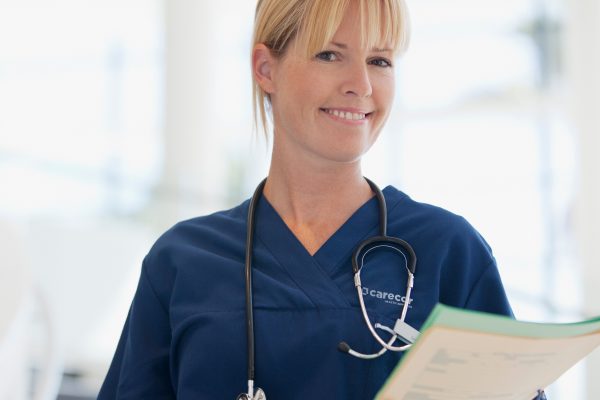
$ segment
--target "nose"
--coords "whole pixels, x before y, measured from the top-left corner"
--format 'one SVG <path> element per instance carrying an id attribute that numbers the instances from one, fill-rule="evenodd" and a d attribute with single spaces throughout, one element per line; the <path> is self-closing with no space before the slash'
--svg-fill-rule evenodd
<path id="1" fill-rule="evenodd" d="M 371 97 L 373 88 L 367 64 L 356 64 L 347 65 L 347 70 L 344 77 L 344 82 L 342 88 L 344 95 L 351 95 L 361 97 Z"/>

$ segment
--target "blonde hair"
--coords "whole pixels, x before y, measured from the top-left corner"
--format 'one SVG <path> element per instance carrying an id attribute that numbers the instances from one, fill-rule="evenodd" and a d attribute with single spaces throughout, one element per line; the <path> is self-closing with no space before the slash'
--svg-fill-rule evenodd
<path id="1" fill-rule="evenodd" d="M 359 1 L 361 45 L 366 48 L 373 48 L 380 44 L 390 45 L 396 55 L 404 52 L 408 46 L 410 31 L 408 13 L 404 0 L 259 0 L 256 9 L 252 48 L 257 44 L 264 43 L 277 58 L 283 56 L 290 42 L 297 38 L 296 44 L 308 58 L 322 50 L 331 41 L 341 22 L 345 12 L 351 1 Z M 270 105 L 270 96 L 264 92 L 253 77 L 253 103 L 255 127 L 258 128 L 259 118 L 266 136 L 268 134 L 267 110 Z"/>

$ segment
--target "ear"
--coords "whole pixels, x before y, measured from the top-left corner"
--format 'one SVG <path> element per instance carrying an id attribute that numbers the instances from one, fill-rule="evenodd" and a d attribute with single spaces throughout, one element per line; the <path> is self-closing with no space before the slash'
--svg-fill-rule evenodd
<path id="1" fill-rule="evenodd" d="M 252 54 L 252 69 L 254 78 L 263 91 L 269 94 L 275 93 L 274 92 L 275 87 L 273 77 L 273 72 L 274 66 L 277 60 L 271 53 L 270 49 L 266 45 L 259 43 L 254 46 Z"/>

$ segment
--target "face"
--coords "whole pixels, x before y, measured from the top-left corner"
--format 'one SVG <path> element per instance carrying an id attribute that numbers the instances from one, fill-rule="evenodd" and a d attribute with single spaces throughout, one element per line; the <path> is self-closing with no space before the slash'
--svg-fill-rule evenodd
<path id="1" fill-rule="evenodd" d="M 270 92 L 273 114 L 275 145 L 291 150 L 294 154 L 331 162 L 356 162 L 374 143 L 389 114 L 394 95 L 393 51 L 389 49 L 361 48 L 360 33 L 356 28 L 359 24 L 358 13 L 354 6 L 350 5 L 337 32 L 325 49 L 309 59 L 291 43 L 283 57 L 274 60 L 271 71 L 272 85 Z"/>

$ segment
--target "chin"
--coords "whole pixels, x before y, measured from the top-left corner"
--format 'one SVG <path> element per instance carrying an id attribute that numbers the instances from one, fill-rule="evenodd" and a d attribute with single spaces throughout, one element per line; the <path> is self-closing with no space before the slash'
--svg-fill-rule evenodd
<path id="1" fill-rule="evenodd" d="M 352 148 L 342 149 L 338 148 L 325 152 L 320 152 L 319 157 L 329 160 L 333 162 L 347 164 L 359 162 L 364 155 L 368 150 L 362 147 L 358 149 Z"/>

